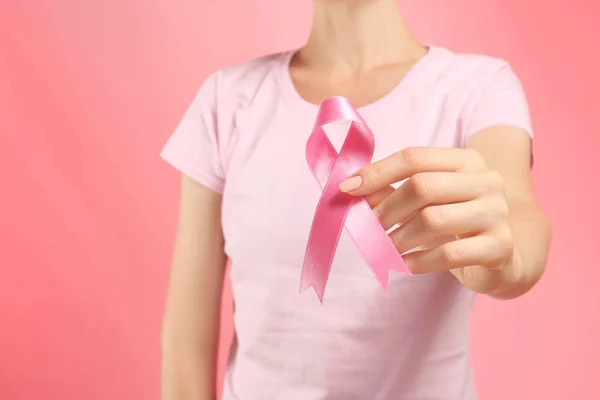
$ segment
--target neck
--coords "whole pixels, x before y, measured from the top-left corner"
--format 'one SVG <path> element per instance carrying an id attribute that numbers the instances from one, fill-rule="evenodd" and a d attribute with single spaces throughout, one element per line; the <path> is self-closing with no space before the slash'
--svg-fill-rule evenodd
<path id="1" fill-rule="evenodd" d="M 409 62 L 421 56 L 424 48 L 413 39 L 402 18 L 396 0 L 314 0 L 314 16 L 312 29 L 307 44 L 298 54 L 303 63 L 319 68 L 343 68 L 356 72 L 387 64 Z"/>

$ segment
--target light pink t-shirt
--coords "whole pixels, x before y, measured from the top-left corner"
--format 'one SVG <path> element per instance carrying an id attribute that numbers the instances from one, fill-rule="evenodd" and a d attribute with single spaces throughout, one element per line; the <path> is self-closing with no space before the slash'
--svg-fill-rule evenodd
<path id="1" fill-rule="evenodd" d="M 179 170 L 213 190 L 223 194 L 222 223 L 226 242 L 225 250 L 232 263 L 231 278 L 235 303 L 234 323 L 237 336 L 226 376 L 223 400 L 472 400 L 476 398 L 471 372 L 469 348 L 469 310 L 475 296 L 447 272 L 413 276 L 392 272 L 387 293 L 383 292 L 345 233 L 341 238 L 322 306 L 313 291 L 298 292 L 302 262 L 312 219 L 321 192 L 305 161 L 305 146 L 319 107 L 304 101 L 294 89 L 288 67 L 292 52 L 262 58 L 213 73 L 205 82 L 161 155 Z M 434 46 L 391 93 L 358 111 L 375 134 L 375 161 L 409 146 L 461 147 L 472 133 L 494 125 L 515 125 L 531 133 L 529 113 L 522 86 L 506 61 L 479 55 L 459 55 Z M 329 133 L 336 147 L 341 143 L 345 132 L 335 128 Z"/>

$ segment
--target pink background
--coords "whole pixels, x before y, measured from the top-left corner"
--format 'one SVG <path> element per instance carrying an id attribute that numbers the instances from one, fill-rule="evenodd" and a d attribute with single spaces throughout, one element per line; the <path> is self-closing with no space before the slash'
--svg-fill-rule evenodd
<path id="1" fill-rule="evenodd" d="M 84 1 L 0 0 L 0 181 L 2 185 L 0 224 L 0 398 L 10 400 L 125 399 L 159 399 L 159 329 L 176 215 L 179 174 L 158 159 L 159 150 L 208 72 L 233 62 L 300 45 L 309 31 L 310 1 L 226 0 L 122 0 Z M 473 317 L 473 353 L 476 378 L 482 400 L 600 400 L 600 271 L 597 254 L 600 192 L 597 187 L 600 164 L 595 157 L 599 139 L 598 97 L 600 90 L 597 22 L 600 17 L 600 4 L 590 0 L 549 1 L 535 0 L 405 0 L 401 3 L 411 26 L 423 40 L 459 50 L 486 52 L 509 59 L 522 79 L 530 98 L 537 135 L 535 178 L 539 194 L 556 227 L 549 269 L 541 285 L 524 298 L 509 302 L 477 300 Z M 230 300 L 224 306 L 224 346 L 231 336 Z"/>

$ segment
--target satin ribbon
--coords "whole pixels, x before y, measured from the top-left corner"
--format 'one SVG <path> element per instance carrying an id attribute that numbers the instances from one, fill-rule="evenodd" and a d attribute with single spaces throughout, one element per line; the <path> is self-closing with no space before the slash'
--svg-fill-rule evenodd
<path id="1" fill-rule="evenodd" d="M 321 303 L 338 243 L 344 227 L 356 248 L 384 290 L 387 288 L 390 269 L 406 273 L 410 272 L 393 243 L 363 197 L 352 196 L 339 191 L 339 184 L 359 169 L 371 162 L 374 150 L 374 135 L 349 101 L 342 97 L 333 97 L 324 101 L 321 105 L 311 134 L 306 145 L 306 157 L 309 167 L 322 190 L 312 223 L 302 270 L 300 287 L 301 291 L 313 287 Z M 339 154 L 332 145 L 323 128 L 326 124 L 340 121 L 351 122 L 350 127 Z"/>

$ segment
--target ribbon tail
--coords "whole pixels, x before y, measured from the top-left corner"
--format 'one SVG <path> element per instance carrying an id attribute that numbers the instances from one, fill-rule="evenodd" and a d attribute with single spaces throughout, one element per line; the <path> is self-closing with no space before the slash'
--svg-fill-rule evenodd
<path id="1" fill-rule="evenodd" d="M 313 288 L 321 304 L 323 304 L 323 296 L 325 293 L 325 287 L 329 278 L 329 272 L 331 269 L 331 264 L 322 266 L 322 270 L 315 262 L 313 252 L 309 247 L 304 256 L 304 262 L 302 266 L 302 272 L 300 276 L 300 292 L 302 292 L 309 288 Z"/>
<path id="2" fill-rule="evenodd" d="M 323 300 L 325 288 L 327 281 L 328 276 L 324 276 L 322 277 L 314 273 L 316 270 L 314 265 L 315 264 L 311 265 L 305 262 L 302 269 L 300 282 L 300 286 L 299 291 L 302 292 L 312 287 L 316 294 L 321 304 L 323 304 Z"/>
<path id="3" fill-rule="evenodd" d="M 323 297 L 333 262 L 334 256 L 344 224 L 348 207 L 348 197 L 340 193 L 335 186 L 327 185 L 318 203 L 309 236 L 302 269 L 300 292 L 312 286 L 322 304 Z"/>
<path id="4" fill-rule="evenodd" d="M 384 291 L 386 292 L 389 281 L 389 273 L 390 269 L 388 267 L 374 266 L 370 266 L 373 273 L 376 279 Z"/>
<path id="5" fill-rule="evenodd" d="M 360 199 L 353 204 L 348 212 L 347 218 L 345 222 L 345 226 L 348 233 L 356 248 L 365 262 L 369 267 L 382 288 L 386 290 L 389 280 L 389 275 L 391 270 L 410 274 L 408 267 L 398 252 L 395 246 L 371 210 L 368 204 L 364 199 Z"/>

